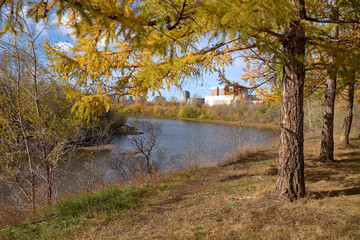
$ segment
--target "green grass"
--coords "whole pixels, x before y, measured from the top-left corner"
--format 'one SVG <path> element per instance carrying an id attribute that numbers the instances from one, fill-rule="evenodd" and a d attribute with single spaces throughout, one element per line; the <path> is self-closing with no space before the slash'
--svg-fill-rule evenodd
<path id="1" fill-rule="evenodd" d="M 83 194 L 73 198 L 59 200 L 55 205 L 36 214 L 22 223 L 5 228 L 0 231 L 0 238 L 9 239 L 39 239 L 66 238 L 71 239 L 73 230 L 80 231 L 91 225 L 94 219 L 99 218 L 101 219 L 102 224 L 107 224 L 121 217 L 122 212 L 138 207 L 143 199 L 157 190 L 145 184 L 137 187 L 129 184 L 123 188 L 119 188 L 113 185 L 104 188 L 98 191 Z"/>
<path id="2" fill-rule="evenodd" d="M 129 209 L 137 205 L 139 200 L 146 192 L 147 185 L 136 187 L 129 185 L 122 189 L 120 189 L 112 185 L 112 186 L 103 188 L 103 189 L 97 192 L 92 192 L 85 194 L 73 199 L 63 200 L 57 201 L 55 213 L 58 217 L 66 218 L 67 217 L 76 217 L 80 215 L 89 214 L 96 212 L 109 212 L 116 211 L 124 209 Z"/>

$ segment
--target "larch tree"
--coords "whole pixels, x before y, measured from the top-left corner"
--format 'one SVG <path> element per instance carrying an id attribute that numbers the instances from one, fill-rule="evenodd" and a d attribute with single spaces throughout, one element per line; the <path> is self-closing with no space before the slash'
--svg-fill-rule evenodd
<path id="1" fill-rule="evenodd" d="M 340 90 L 345 88 L 346 112 L 344 118 L 340 139 L 340 143 L 344 146 L 350 145 L 350 134 L 352 125 L 353 117 L 353 113 L 355 94 L 355 89 L 358 84 L 359 74 L 359 70 L 357 65 L 352 62 L 348 62 L 342 65 L 341 72 L 341 83 Z M 347 39 L 354 45 L 359 42 L 360 34 L 358 25 L 354 25 L 345 29 L 341 29 L 340 34 L 340 38 Z"/>
<path id="2" fill-rule="evenodd" d="M 351 70 L 349 74 L 349 77 L 347 82 L 346 83 L 347 88 L 346 95 L 346 112 L 344 118 L 342 129 L 340 137 L 340 143 L 344 146 L 348 146 L 350 142 L 350 135 L 353 118 L 354 99 L 355 93 L 356 74 L 355 71 Z"/>
<path id="3" fill-rule="evenodd" d="M 330 162 L 334 161 L 334 139 L 333 135 L 334 129 L 334 122 L 335 100 L 337 80 L 337 72 L 335 58 L 331 55 L 329 55 L 327 70 L 327 78 L 325 86 L 325 98 L 323 120 L 323 124 L 320 155 L 319 161 Z M 331 0 L 331 12 L 330 19 L 334 22 L 338 21 L 339 11 L 338 4 L 338 0 Z M 329 36 L 334 39 L 338 39 L 339 31 L 338 27 L 339 26 L 335 25 L 331 28 Z"/>
<path id="4" fill-rule="evenodd" d="M 205 73 L 222 70 L 224 66 L 232 64 L 234 58 L 242 55 L 245 50 L 254 49 L 261 54 L 266 54 L 281 67 L 278 76 L 281 89 L 281 140 L 278 165 L 279 171 L 274 194 L 292 200 L 305 196 L 303 132 L 303 99 L 305 76 L 305 60 L 307 56 L 306 46 L 310 45 L 328 52 L 331 45 L 331 51 L 342 51 L 357 62 L 356 47 L 349 48 L 334 43 L 339 41 L 331 35 L 332 24 L 359 24 L 358 16 L 360 12 L 357 1 L 340 1 L 337 20 L 331 17 L 332 6 L 329 1 L 301 0 L 282 0 L 276 1 L 268 0 L 254 1 L 216 0 L 212 1 L 192 0 L 173 1 L 169 0 L 117 0 L 109 1 L 91 0 L 87 1 L 69 0 L 50 0 L 48 1 L 32 1 L 28 14 L 36 19 L 49 19 L 55 11 L 60 19 L 66 15 L 66 25 L 73 28 L 76 36 L 76 43 L 70 54 L 55 49 L 48 44 L 47 48 L 54 68 L 66 78 L 76 80 L 78 85 L 83 86 L 90 85 L 97 86 L 99 95 L 89 97 L 93 106 L 99 106 L 105 96 L 113 94 L 124 94 L 145 95 L 149 90 L 155 92 L 173 85 L 180 87 L 185 80 L 200 77 Z M 6 14 L 4 31 L 12 29 L 17 24 L 16 17 L 17 8 L 21 8 L 25 1 L 8 0 L 1 3 L 13 9 Z M 78 104 L 85 105 L 86 101 Z"/>

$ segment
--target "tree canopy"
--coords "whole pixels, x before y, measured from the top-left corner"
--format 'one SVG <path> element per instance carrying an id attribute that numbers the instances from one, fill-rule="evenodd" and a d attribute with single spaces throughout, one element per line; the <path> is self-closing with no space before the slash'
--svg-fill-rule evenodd
<path id="1" fill-rule="evenodd" d="M 281 46 L 285 36 L 284 32 L 291 21 L 297 18 L 295 11 L 296 2 L 287 0 L 275 1 L 205 1 L 195 0 L 173 1 L 156 1 L 152 0 L 140 1 L 99 1 L 95 0 L 89 1 L 21 1 L 3 1 L 4 30 L 16 30 L 14 25 L 18 25 L 16 14 L 27 5 L 28 14 L 38 20 L 43 19 L 48 20 L 56 14 L 59 21 L 73 29 L 76 36 L 76 44 L 71 50 L 71 54 L 47 45 L 54 68 L 68 78 L 75 78 L 79 85 L 93 84 L 107 93 L 145 95 L 149 90 L 156 91 L 171 85 L 180 86 L 184 80 L 200 76 L 204 73 L 222 69 L 225 65 L 232 64 L 234 57 L 249 57 L 249 50 L 259 60 L 267 60 L 267 66 L 278 71 L 278 79 L 281 79 L 281 65 L 292 57 L 284 55 Z M 331 5 L 329 1 L 298 1 L 304 5 L 302 24 L 305 29 L 305 37 L 310 45 L 304 58 L 312 65 L 314 56 L 318 55 L 315 61 L 325 61 L 324 55 L 329 54 L 336 55 L 340 63 L 357 65 L 359 62 L 353 49 L 357 47 L 357 41 L 353 36 L 343 41 L 331 38 L 330 29 L 333 24 L 345 24 L 342 36 L 348 35 L 347 29 L 358 23 L 357 17 L 359 13 L 357 1 L 342 1 L 339 5 L 339 19 L 335 21 L 331 20 Z"/>

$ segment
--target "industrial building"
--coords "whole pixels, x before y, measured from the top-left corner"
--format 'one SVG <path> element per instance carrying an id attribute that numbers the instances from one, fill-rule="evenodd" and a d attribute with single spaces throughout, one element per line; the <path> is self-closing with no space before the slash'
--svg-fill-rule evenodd
<path id="1" fill-rule="evenodd" d="M 187 100 L 187 104 L 194 105 L 203 105 L 205 103 L 205 99 L 203 98 L 196 98 L 192 97 L 194 98 L 188 98 Z"/>
<path id="2" fill-rule="evenodd" d="M 195 105 L 200 104 L 198 105 L 203 105 L 205 103 L 205 99 L 204 98 L 194 97 L 190 98 L 190 92 L 188 91 L 183 91 L 182 93 L 181 91 L 180 103 L 184 104 Z"/>
<path id="3" fill-rule="evenodd" d="M 134 99 L 132 95 L 125 95 L 125 100 L 127 101 L 134 102 Z"/>
<path id="4" fill-rule="evenodd" d="M 249 97 L 248 90 L 246 89 L 242 89 L 237 93 L 234 92 L 234 88 L 232 87 L 224 88 L 226 87 L 213 87 L 215 88 L 211 88 L 210 93 L 211 96 L 205 96 L 205 104 L 209 105 L 209 106 L 226 104 L 228 105 L 243 101 L 248 101 Z"/>
<path id="5" fill-rule="evenodd" d="M 180 103 L 186 104 L 188 98 L 189 99 L 190 97 L 190 92 L 188 91 L 183 91 L 181 92 Z"/>
<path id="6" fill-rule="evenodd" d="M 185 104 L 195 105 L 199 104 L 201 105 L 206 104 L 210 106 L 216 105 L 220 105 L 224 104 L 228 105 L 233 104 L 244 102 L 244 101 L 249 102 L 249 101 L 252 96 L 248 94 L 248 89 L 244 88 L 241 89 L 235 92 L 233 87 L 231 86 L 229 87 L 215 87 L 211 88 L 210 92 L 210 96 L 206 96 L 205 98 L 190 98 L 190 93 L 189 91 L 185 91 L 181 92 L 180 103 Z"/>

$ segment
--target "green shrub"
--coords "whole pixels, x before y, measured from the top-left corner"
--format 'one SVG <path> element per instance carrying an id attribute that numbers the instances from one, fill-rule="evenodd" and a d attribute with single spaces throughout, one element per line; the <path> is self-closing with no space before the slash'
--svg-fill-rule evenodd
<path id="1" fill-rule="evenodd" d="M 192 116 L 193 111 L 191 107 L 189 106 L 185 106 L 183 110 L 183 116 L 186 118 L 191 118 Z"/>
<path id="2" fill-rule="evenodd" d="M 202 113 L 199 117 L 199 119 L 206 119 L 210 117 L 206 114 L 206 113 Z"/>

